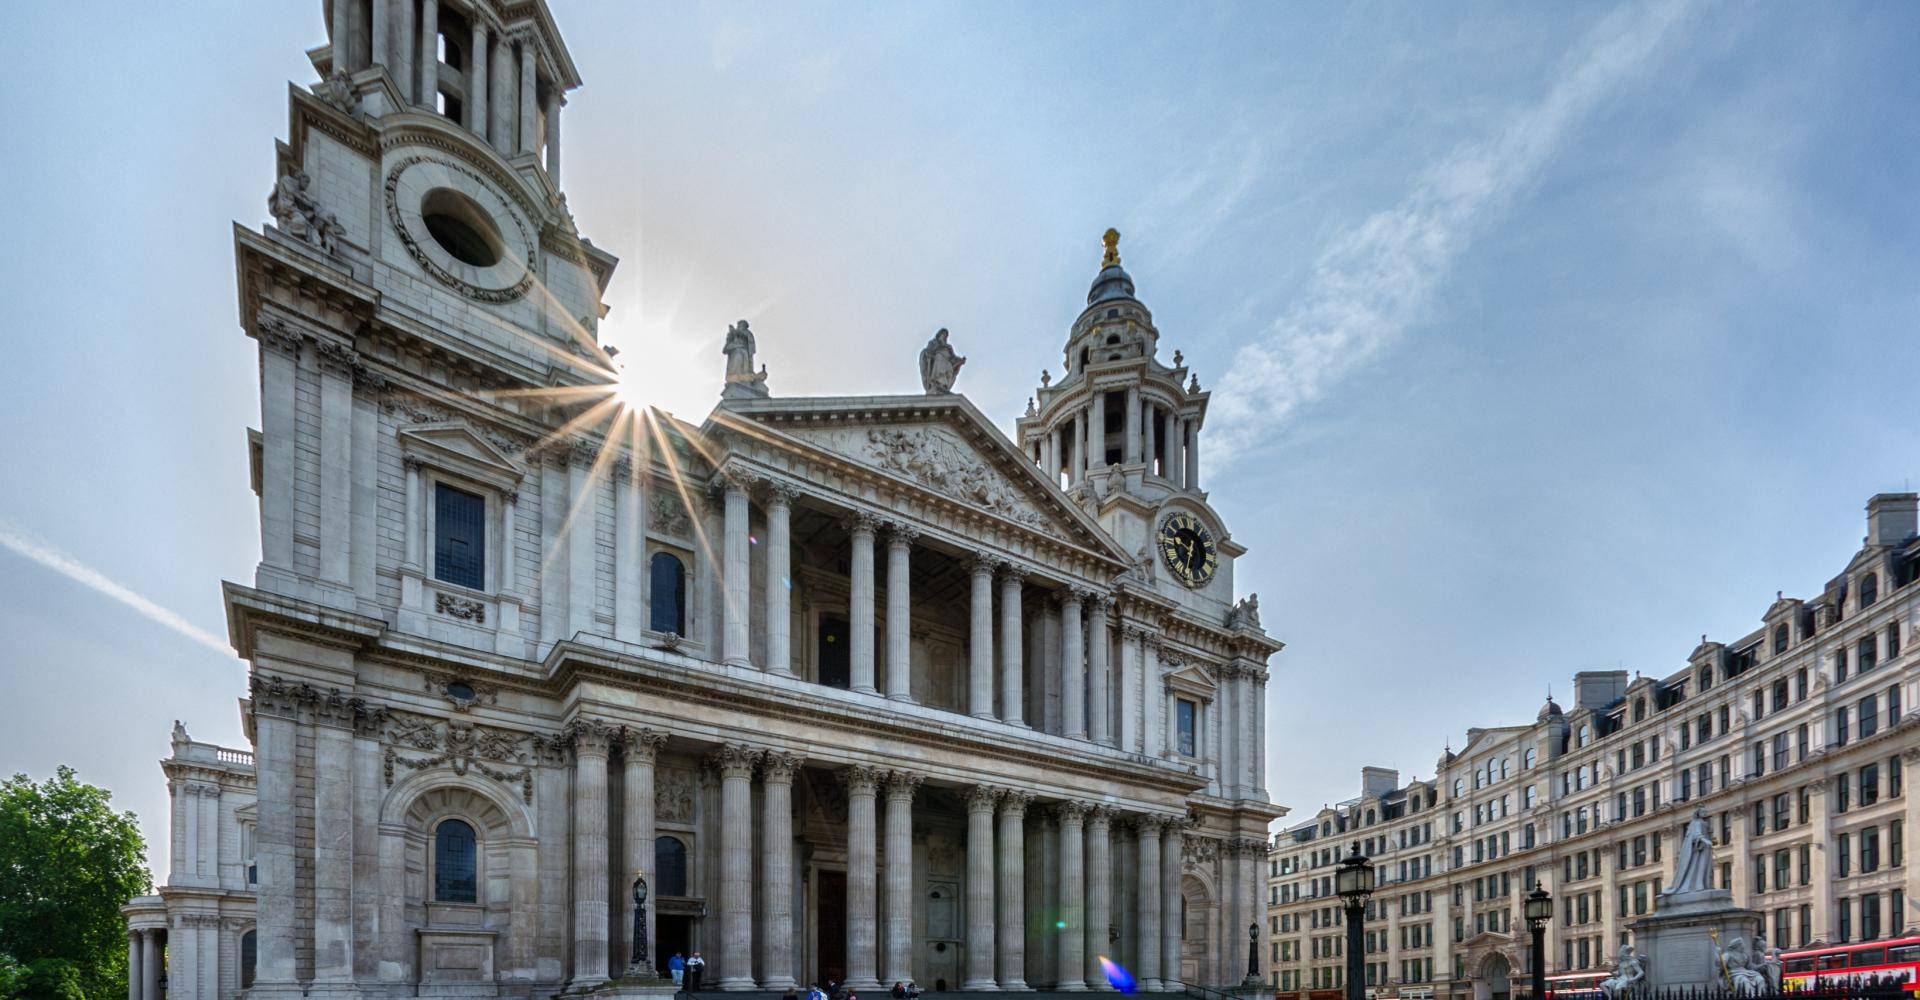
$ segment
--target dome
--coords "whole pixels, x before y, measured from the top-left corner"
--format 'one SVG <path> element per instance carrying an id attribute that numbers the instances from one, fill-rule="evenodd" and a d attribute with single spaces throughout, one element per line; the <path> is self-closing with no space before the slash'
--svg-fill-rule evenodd
<path id="1" fill-rule="evenodd" d="M 1538 714 L 1537 720 L 1543 722 L 1547 721 L 1552 718 L 1563 717 L 1563 712 L 1560 706 L 1549 696 L 1545 704 Z"/>
<path id="2" fill-rule="evenodd" d="M 1104 253 L 1101 270 L 1089 290 L 1087 302 L 1091 306 L 1101 302 L 1135 298 L 1135 286 L 1130 276 L 1121 266 L 1117 245 L 1120 235 L 1117 230 L 1109 228 L 1103 236 Z"/>

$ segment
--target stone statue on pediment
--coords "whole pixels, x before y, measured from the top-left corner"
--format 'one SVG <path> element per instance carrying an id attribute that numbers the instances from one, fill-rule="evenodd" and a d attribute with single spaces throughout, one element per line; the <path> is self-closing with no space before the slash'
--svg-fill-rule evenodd
<path id="1" fill-rule="evenodd" d="M 958 355 L 948 342 L 949 330 L 941 328 L 920 352 L 919 361 L 920 372 L 924 391 L 929 394 L 951 394 L 958 373 L 967 359 Z"/>
<path id="2" fill-rule="evenodd" d="M 769 394 L 766 386 L 767 372 L 764 365 L 756 372 L 753 367 L 756 342 L 747 320 L 742 319 L 728 328 L 722 352 L 726 359 L 724 396 L 729 398 L 746 397 L 764 397 Z"/>
<path id="3" fill-rule="evenodd" d="M 279 178 L 269 196 L 269 210 L 279 230 L 286 236 L 318 246 L 320 238 L 316 223 L 319 213 L 317 204 L 308 192 L 311 181 L 309 175 L 302 169 L 295 167 Z"/>

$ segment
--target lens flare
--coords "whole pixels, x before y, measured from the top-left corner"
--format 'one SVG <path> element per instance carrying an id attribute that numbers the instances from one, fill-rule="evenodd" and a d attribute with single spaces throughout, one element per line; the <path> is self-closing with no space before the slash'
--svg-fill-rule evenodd
<path id="1" fill-rule="evenodd" d="M 1134 978 L 1130 972 L 1120 965 L 1103 955 L 1098 957 L 1099 962 L 1110 986 L 1115 990 L 1122 993 L 1131 993 L 1136 992 L 1137 986 Z"/>

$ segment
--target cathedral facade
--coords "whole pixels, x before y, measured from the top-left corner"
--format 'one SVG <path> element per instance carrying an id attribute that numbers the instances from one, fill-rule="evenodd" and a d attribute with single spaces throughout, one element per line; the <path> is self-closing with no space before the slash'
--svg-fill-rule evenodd
<path id="1" fill-rule="evenodd" d="M 262 418 L 249 438 L 263 554 L 253 581 L 224 585 L 230 636 L 249 673 L 239 706 L 250 749 L 202 744 L 178 724 L 164 769 L 172 794 L 172 853 L 164 885 L 127 905 L 132 1000 L 289 996 L 531 996 L 594 989 L 677 954 L 704 954 L 706 988 L 747 992 L 836 979 L 860 989 L 1105 990 L 1116 965 L 1147 991 L 1258 983 L 1266 829 L 1281 814 L 1264 789 L 1265 689 L 1276 642 L 1232 585 L 1237 546 L 1199 483 L 1207 395 L 1176 353 L 1169 366 L 1111 232 L 1081 315 L 1064 337 L 1062 377 L 1046 380 L 1009 434 L 954 390 L 965 362 L 942 330 L 919 352 L 923 394 L 801 398 L 775 394 L 747 321 L 727 331 L 714 408 L 698 425 L 624 402 L 597 332 L 616 259 L 579 235 L 560 189 L 560 110 L 580 79 L 550 13 L 539 0 L 332 0 L 329 42 L 308 53 L 322 83 L 294 88 L 266 225 L 234 227 L 241 328 L 258 346 Z"/>

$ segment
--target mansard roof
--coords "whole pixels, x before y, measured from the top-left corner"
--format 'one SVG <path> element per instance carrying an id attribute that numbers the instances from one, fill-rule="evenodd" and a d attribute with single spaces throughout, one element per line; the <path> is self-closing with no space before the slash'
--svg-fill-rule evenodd
<path id="1" fill-rule="evenodd" d="M 745 398 L 724 400 L 709 417 L 703 431 L 726 429 L 746 432 L 802 454 L 850 463 L 868 474 L 884 476 L 939 503 L 1010 524 L 1059 544 L 1069 545 L 1110 564 L 1115 573 L 1130 567 L 1135 560 L 1089 515 L 1063 493 L 972 403 L 959 394 L 915 394 L 886 396 Z"/>

